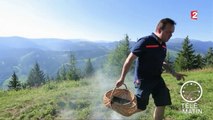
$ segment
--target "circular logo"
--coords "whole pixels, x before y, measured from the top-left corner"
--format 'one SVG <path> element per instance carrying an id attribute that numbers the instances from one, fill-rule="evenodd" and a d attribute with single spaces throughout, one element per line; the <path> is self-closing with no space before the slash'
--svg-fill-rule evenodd
<path id="1" fill-rule="evenodd" d="M 185 82 L 181 87 L 180 92 L 182 98 L 187 102 L 195 102 L 199 100 L 201 98 L 202 94 L 203 91 L 201 86 L 198 82 L 194 81 L 189 81 Z"/>

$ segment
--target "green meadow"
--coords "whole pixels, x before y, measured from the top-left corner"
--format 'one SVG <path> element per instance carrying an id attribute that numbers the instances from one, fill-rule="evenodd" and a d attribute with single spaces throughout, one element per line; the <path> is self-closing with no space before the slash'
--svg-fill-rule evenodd
<path id="1" fill-rule="evenodd" d="M 130 117 L 124 117 L 118 114 L 110 109 L 106 108 L 103 104 L 103 97 L 104 93 L 111 89 L 113 90 L 116 79 L 107 79 L 107 77 L 99 73 L 98 72 L 95 76 L 87 79 L 83 79 L 79 81 L 50 82 L 46 84 L 41 87 L 35 88 L 25 89 L 18 91 L 0 91 L 0 119 L 4 120 L 7 119 L 19 119 L 23 120 L 36 119 L 46 119 L 44 120 L 53 119 L 75 119 L 79 120 L 92 119 L 128 119 L 147 120 L 151 120 L 154 109 L 154 104 L 152 98 L 150 98 L 149 105 L 146 110 L 140 113 L 135 114 Z M 197 70 L 181 72 L 188 75 L 184 81 L 178 81 L 173 77 L 169 74 L 163 72 L 163 77 L 170 91 L 173 105 L 166 107 L 165 120 L 213 120 L 213 113 L 212 115 L 213 107 L 213 83 L 212 85 L 213 77 L 213 69 L 207 69 Z M 200 83 L 203 89 L 203 94 L 200 100 L 196 104 L 196 109 L 202 110 L 202 113 L 197 113 L 195 111 L 188 113 L 183 113 L 183 106 L 191 107 L 191 109 L 195 109 L 192 105 L 195 103 L 187 103 L 181 98 L 180 91 L 181 85 L 185 82 L 191 80 L 196 81 Z M 129 76 L 126 80 L 126 84 L 131 91 L 134 92 L 134 88 L 132 80 L 133 76 Z"/>

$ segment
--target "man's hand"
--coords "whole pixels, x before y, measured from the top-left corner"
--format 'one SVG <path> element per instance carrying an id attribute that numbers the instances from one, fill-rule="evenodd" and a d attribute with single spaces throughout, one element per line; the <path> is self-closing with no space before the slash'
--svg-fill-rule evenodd
<path id="1" fill-rule="evenodd" d="M 123 83 L 124 85 L 124 79 L 120 78 L 121 79 L 118 79 L 116 83 L 116 87 L 119 88 Z"/>
<path id="2" fill-rule="evenodd" d="M 185 78 L 183 78 L 187 76 L 188 75 L 178 73 L 174 73 L 173 76 L 176 77 L 177 81 L 178 80 L 184 79 L 182 80 L 185 81 Z"/>

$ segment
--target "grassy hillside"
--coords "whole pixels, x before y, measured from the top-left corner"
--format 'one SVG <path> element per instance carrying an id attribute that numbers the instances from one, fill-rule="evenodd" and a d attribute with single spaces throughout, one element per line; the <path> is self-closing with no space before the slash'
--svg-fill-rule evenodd
<path id="1" fill-rule="evenodd" d="M 0 119 L 41 119 L 77 119 L 81 120 L 88 119 L 129 119 L 148 120 L 152 120 L 152 115 L 154 108 L 153 100 L 151 98 L 150 100 L 148 108 L 146 111 L 136 114 L 130 117 L 124 117 L 103 106 L 102 101 L 103 95 L 107 90 L 113 89 L 116 79 L 110 79 L 103 75 L 99 73 L 95 77 L 86 79 L 79 81 L 67 81 L 59 83 L 53 82 L 47 84 L 41 87 L 17 91 L 0 91 Z M 167 74 L 162 74 L 170 91 L 173 105 L 167 107 L 165 115 L 167 120 L 213 120 L 212 110 L 213 110 L 212 106 L 213 94 L 212 95 L 213 88 L 213 84 L 210 83 L 213 81 L 213 69 L 206 69 L 204 70 L 198 70 L 183 72 L 188 75 L 185 81 L 192 80 L 199 82 L 203 88 L 203 95 L 198 102 L 199 108 L 202 109 L 202 114 L 186 114 L 182 112 L 182 103 L 184 103 L 179 93 L 181 85 L 184 81 L 176 81 L 171 75 Z M 126 79 L 126 83 L 130 90 L 134 90 L 132 82 L 132 76 Z"/>

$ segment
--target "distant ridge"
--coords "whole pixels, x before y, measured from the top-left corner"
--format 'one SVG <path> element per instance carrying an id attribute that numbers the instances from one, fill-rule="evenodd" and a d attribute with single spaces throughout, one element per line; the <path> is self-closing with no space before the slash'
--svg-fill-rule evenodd
<path id="1" fill-rule="evenodd" d="M 9 79 L 13 71 L 17 72 L 17 76 L 22 76 L 23 80 L 27 76 L 29 71 L 37 60 L 43 70 L 51 76 L 54 76 L 59 68 L 64 64 L 69 63 L 69 55 L 71 50 L 76 56 L 78 66 L 82 68 L 85 64 L 86 59 L 91 58 L 93 63 L 96 68 L 100 67 L 100 63 L 107 59 L 106 58 L 109 52 L 115 48 L 120 41 L 109 42 L 103 41 L 94 42 L 88 41 L 81 39 L 69 39 L 71 40 L 49 38 L 41 39 L 43 38 L 37 39 L 31 39 L 20 37 L 0 37 L 0 87 L 6 79 Z M 197 53 L 201 53 L 202 55 L 206 54 L 209 47 L 213 47 L 213 42 L 209 41 L 191 40 L 190 41 L 193 45 L 193 47 Z M 171 56 L 174 58 L 176 54 L 181 48 L 184 38 L 176 38 L 170 40 L 167 44 L 169 51 L 171 52 Z M 131 41 L 130 44 L 131 48 L 135 43 L 135 41 Z"/>

